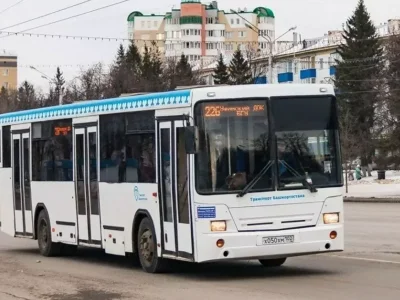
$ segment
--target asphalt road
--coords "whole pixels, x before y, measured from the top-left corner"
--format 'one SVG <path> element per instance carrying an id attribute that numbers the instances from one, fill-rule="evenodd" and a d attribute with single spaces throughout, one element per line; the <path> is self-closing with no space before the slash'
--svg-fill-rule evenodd
<path id="1" fill-rule="evenodd" d="M 0 234 L 0 300 L 30 299 L 73 300 L 92 299 L 96 300 L 137 299 L 146 300 L 151 299 L 220 300 L 253 299 L 251 300 L 312 299 L 364 299 L 400 299 L 400 204 L 376 204 L 350 203 L 346 206 L 346 251 L 340 254 L 295 258 L 290 259 L 282 268 L 268 271 L 255 262 L 225 263 L 221 264 L 203 265 L 176 263 L 171 274 L 145 274 L 139 267 L 134 267 L 128 258 L 111 256 L 89 249 L 83 249 L 77 257 L 65 258 L 44 258 L 38 254 L 36 241 L 12 239 Z"/>

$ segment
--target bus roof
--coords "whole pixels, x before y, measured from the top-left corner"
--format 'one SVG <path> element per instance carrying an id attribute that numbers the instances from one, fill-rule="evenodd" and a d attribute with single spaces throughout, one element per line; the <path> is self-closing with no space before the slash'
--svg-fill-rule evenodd
<path id="1" fill-rule="evenodd" d="M 222 93 L 226 92 L 241 98 L 241 94 L 253 91 L 262 91 L 266 98 L 272 96 L 311 95 L 320 94 L 318 91 L 322 88 L 326 88 L 326 94 L 334 94 L 333 85 L 323 84 L 278 84 L 264 85 L 256 84 L 254 85 L 214 86 L 206 86 L 202 88 L 198 88 L 145 94 L 127 95 L 122 97 L 98 100 L 86 101 L 81 101 L 70 104 L 33 109 L 8 113 L 0 115 L 0 125 L 9 125 L 17 123 L 36 122 L 53 119 L 82 117 L 97 114 L 103 114 L 123 111 L 142 110 L 147 110 L 161 108 L 168 108 L 190 106 L 192 101 L 192 92 L 198 96 L 212 92 Z"/>
<path id="2" fill-rule="evenodd" d="M 112 98 L 108 99 L 77 102 L 70 104 L 46 107 L 28 110 L 13 112 L 0 115 L 0 125 L 4 125 L 25 122 L 36 122 L 48 119 L 61 118 L 71 118 L 83 116 L 87 116 L 93 114 L 100 114 L 109 113 L 126 110 L 133 110 L 138 109 L 142 110 L 160 108 L 164 108 L 180 106 L 190 106 L 190 90 L 182 90 L 178 91 L 145 94 L 125 97 Z"/>

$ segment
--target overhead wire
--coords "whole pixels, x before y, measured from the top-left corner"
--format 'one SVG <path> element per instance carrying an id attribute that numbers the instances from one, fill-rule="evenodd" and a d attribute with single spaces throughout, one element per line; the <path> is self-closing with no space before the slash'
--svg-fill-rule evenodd
<path id="1" fill-rule="evenodd" d="M 1 11 L 0 10 L 0 14 L 2 14 L 12 8 L 20 4 L 26 0 L 20 0 L 20 1 L 6 8 Z"/>
<path id="2" fill-rule="evenodd" d="M 58 20 L 44 24 L 34 27 L 17 32 L 14 33 L 15 35 L 40 28 L 58 23 L 75 18 L 81 16 L 95 12 L 101 10 L 118 5 L 132 0 L 124 0 L 122 1 L 121 1 L 108 5 L 92 10 L 82 13 L 78 14 L 68 17 Z M 4 36 L 0 36 L 0 38 L 3 38 L 11 36 L 12 35 L 8 35 Z"/>
<path id="3" fill-rule="evenodd" d="M 106 41 L 125 41 L 144 42 L 160 44 L 164 45 L 180 45 L 182 41 L 178 42 L 172 41 L 159 40 L 143 39 L 134 39 L 118 37 L 104 36 L 90 36 L 68 35 L 41 33 L 23 32 L 23 33 L 4 31 L 0 30 L 0 34 L 5 33 L 11 35 L 16 35 L 20 34 L 20 36 L 25 37 L 33 37 L 56 38 L 62 38 L 72 40 L 83 40 Z M 276 64 L 288 62 L 305 63 L 309 63 L 312 61 L 294 57 L 290 58 L 276 60 Z M 372 57 L 368 58 L 364 58 L 360 59 L 346 60 L 346 63 L 356 63 L 369 61 L 373 61 L 377 59 L 376 57 Z M 234 43 L 246 45 L 247 44 L 257 44 L 257 42 L 252 41 L 230 40 L 224 43 Z M 333 61 L 317 60 L 319 61 L 315 61 L 315 66 L 321 63 L 328 64 L 333 64 Z M 263 54 L 260 56 L 255 57 L 251 59 L 257 60 L 264 59 L 269 56 L 261 57 L 265 55 Z M 207 44 L 207 41 L 197 43 L 203 44 Z M 347 69 L 347 66 L 343 67 Z"/>
<path id="4" fill-rule="evenodd" d="M 94 0 L 85 0 L 85 1 L 60 9 L 57 10 L 31 19 L 18 23 L 11 25 L 6 27 L 0 28 L 0 31 L 14 27 L 28 23 L 33 21 L 38 20 L 57 13 L 67 10 L 71 8 L 79 6 L 92 1 Z"/>

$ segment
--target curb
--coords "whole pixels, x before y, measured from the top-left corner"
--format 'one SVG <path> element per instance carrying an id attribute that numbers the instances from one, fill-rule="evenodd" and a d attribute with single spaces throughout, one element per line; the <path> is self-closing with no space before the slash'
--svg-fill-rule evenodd
<path id="1" fill-rule="evenodd" d="M 396 203 L 400 204 L 400 198 L 373 198 L 375 197 L 370 198 L 366 198 L 350 197 L 345 197 L 343 198 L 344 202 L 357 203 Z"/>

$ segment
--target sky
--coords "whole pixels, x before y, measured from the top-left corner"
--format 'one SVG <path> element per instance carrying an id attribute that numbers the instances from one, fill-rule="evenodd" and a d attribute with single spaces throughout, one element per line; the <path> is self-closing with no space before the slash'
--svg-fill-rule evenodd
<path id="1" fill-rule="evenodd" d="M 79 75 L 81 69 L 98 62 L 108 65 L 114 60 L 118 46 L 123 41 L 111 41 L 70 39 L 32 36 L 7 36 L 0 34 L 0 51 L 4 49 L 18 54 L 18 77 L 19 83 L 28 80 L 44 92 L 48 91 L 49 84 L 48 80 L 42 78 L 40 73 L 29 68 L 33 66 L 48 76 L 53 77 L 59 64 L 67 81 Z M 255 0 L 247 1 L 229 0 L 218 0 L 219 9 L 227 11 L 231 8 L 237 10 L 238 8 L 251 10 L 259 6 L 263 6 L 272 9 L 275 15 L 276 37 L 287 31 L 291 26 L 297 26 L 296 31 L 304 38 L 312 38 L 322 36 L 330 30 L 340 29 L 354 10 L 358 0 Z M 36 34 L 54 34 L 78 36 L 93 36 L 123 38 L 127 38 L 127 16 L 133 11 L 140 11 L 144 14 L 163 14 L 180 5 L 180 0 L 159 0 L 147 1 L 129 0 L 121 4 L 58 23 L 27 31 Z M 40 16 L 84 1 L 85 0 L 0 0 L 0 29 Z M 12 32 L 18 32 L 122 1 L 123 0 L 91 0 L 86 3 L 50 16 L 4 30 Z M 374 23 L 378 24 L 386 22 L 390 19 L 400 18 L 400 0 L 364 0 Z M 293 36 L 287 35 L 282 40 L 290 40 Z M 3 12 L 7 8 L 18 3 L 19 4 Z M 202 2 L 212 2 L 208 0 Z"/>

